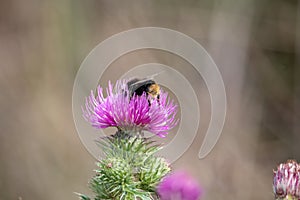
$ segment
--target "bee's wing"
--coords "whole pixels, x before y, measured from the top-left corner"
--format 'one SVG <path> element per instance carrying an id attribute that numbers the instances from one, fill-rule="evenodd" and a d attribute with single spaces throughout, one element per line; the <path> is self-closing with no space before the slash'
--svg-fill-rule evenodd
<path id="1" fill-rule="evenodd" d="M 147 77 L 142 79 L 134 78 L 132 80 L 128 81 L 129 85 L 128 86 L 135 88 L 137 88 L 146 83 L 147 85 L 147 82 L 154 82 L 153 78 L 154 80 L 154 76 L 155 77 L 159 75 L 165 71 L 161 71 L 161 72 L 156 73 L 152 75 L 148 76 Z"/>
<path id="2" fill-rule="evenodd" d="M 164 73 L 164 71 L 160 71 L 160 72 L 154 74 L 146 77 L 146 79 L 153 79 L 157 76 L 163 73 Z"/>
<path id="3" fill-rule="evenodd" d="M 137 88 L 140 87 L 141 83 L 140 84 L 140 79 L 137 78 L 133 78 L 129 80 L 128 79 L 127 86 L 130 93 L 130 96 L 132 96 L 132 95 Z"/>

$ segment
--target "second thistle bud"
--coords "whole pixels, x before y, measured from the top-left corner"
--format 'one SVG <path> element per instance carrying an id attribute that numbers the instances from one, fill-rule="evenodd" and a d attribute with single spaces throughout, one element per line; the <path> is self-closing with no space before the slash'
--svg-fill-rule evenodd
<path id="1" fill-rule="evenodd" d="M 275 198 L 280 200 L 283 199 L 297 200 L 300 199 L 300 164 L 293 160 L 289 160 L 285 163 L 282 163 L 278 166 L 276 171 L 274 171 L 273 187 L 274 195 L 275 193 Z"/>

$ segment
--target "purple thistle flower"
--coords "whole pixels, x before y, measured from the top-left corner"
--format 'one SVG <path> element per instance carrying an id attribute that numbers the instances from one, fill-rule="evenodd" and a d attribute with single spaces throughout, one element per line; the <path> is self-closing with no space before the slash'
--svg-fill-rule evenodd
<path id="1" fill-rule="evenodd" d="M 175 127 L 178 121 L 174 118 L 177 112 L 177 106 L 174 102 L 169 100 L 166 92 L 161 91 L 159 102 L 158 100 L 149 98 L 145 92 L 142 96 L 133 95 L 130 99 L 129 95 L 130 93 L 128 90 L 127 83 L 124 79 L 123 81 L 117 81 L 115 90 L 113 90 L 113 86 L 109 81 L 109 85 L 106 91 L 107 97 L 104 97 L 102 88 L 98 85 L 96 98 L 92 90 L 90 96 L 86 98 L 85 110 L 83 108 L 83 117 L 94 127 L 101 129 L 109 127 L 116 127 L 124 131 L 134 131 L 138 132 L 143 131 L 149 131 L 161 137 L 165 137 L 169 130 Z M 149 107 L 149 101 L 151 105 Z"/>
<path id="2" fill-rule="evenodd" d="M 283 198 L 292 199 L 297 198 L 295 199 L 300 199 L 300 166 L 296 161 L 292 160 L 289 160 L 285 163 L 280 164 L 277 168 L 277 171 L 274 171 L 273 188 L 274 193 L 276 198 L 283 199 Z"/>
<path id="3" fill-rule="evenodd" d="M 203 193 L 203 190 L 193 178 L 189 176 L 184 172 L 176 172 L 176 173 L 166 176 L 158 186 L 157 191 L 161 199 L 162 200 L 198 200 Z"/>

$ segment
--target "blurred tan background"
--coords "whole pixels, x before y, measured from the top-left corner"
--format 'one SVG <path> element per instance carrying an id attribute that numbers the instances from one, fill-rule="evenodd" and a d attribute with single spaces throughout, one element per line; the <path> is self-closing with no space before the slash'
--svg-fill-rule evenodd
<path id="1" fill-rule="evenodd" d="M 228 110 L 225 126 L 219 141 L 209 156 L 202 160 L 198 159 L 197 155 L 210 119 L 209 97 L 200 76 L 186 63 L 173 55 L 150 50 L 133 53 L 122 57 L 107 70 L 103 83 L 110 79 L 115 80 L 122 75 L 117 66 L 126 68 L 148 62 L 157 62 L 173 66 L 188 78 L 196 91 L 200 102 L 201 118 L 199 133 L 191 148 L 174 164 L 174 169 L 186 169 L 199 180 L 205 189 L 204 199 L 273 199 L 272 188 L 272 171 L 278 163 L 290 158 L 300 159 L 300 95 L 299 43 L 300 29 L 300 3 L 295 0 L 280 1 L 276 0 L 213 1 L 181 0 L 165 1 L 135 0 L 131 1 L 73 0 L 29 0 L 25 1 L 17 0 L 7 1 L 1 0 L 0 5 L 0 142 L 0 200 L 22 199 L 27 200 L 41 199 L 45 200 L 62 199 L 69 200 L 78 198 L 72 192 L 90 193 L 86 183 L 93 174 L 95 159 L 89 154 L 80 141 L 73 122 L 71 103 L 73 81 L 81 63 L 88 53 L 100 42 L 112 35 L 135 27 L 153 26 L 169 28 L 185 33 L 203 45 L 215 61 L 224 79 L 228 101 Z"/>

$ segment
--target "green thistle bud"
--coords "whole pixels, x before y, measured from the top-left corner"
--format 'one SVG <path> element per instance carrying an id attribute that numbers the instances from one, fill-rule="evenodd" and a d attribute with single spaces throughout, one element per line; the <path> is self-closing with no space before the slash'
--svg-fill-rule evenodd
<path id="1" fill-rule="evenodd" d="M 94 171 L 97 173 L 90 181 L 90 186 L 95 194 L 95 200 L 106 199 L 120 200 L 121 199 L 127 200 L 137 199 L 148 200 L 157 199 L 157 195 L 155 189 L 164 176 L 170 172 L 170 167 L 163 157 L 161 158 L 154 155 L 160 148 L 158 145 L 154 145 L 153 142 L 138 136 L 129 136 L 135 134 L 120 134 L 120 130 L 118 134 L 111 137 L 108 137 L 99 142 L 105 153 L 105 157 L 97 163 L 98 169 Z M 86 200 L 90 198 L 80 194 L 81 200 Z"/>

